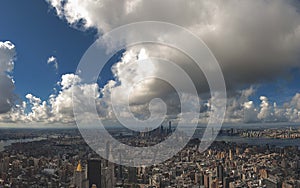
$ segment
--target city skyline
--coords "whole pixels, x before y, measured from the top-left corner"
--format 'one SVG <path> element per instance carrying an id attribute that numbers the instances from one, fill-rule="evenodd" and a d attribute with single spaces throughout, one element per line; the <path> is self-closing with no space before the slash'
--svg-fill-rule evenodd
<path id="1" fill-rule="evenodd" d="M 118 156 L 111 156 L 127 162 L 122 165 L 114 164 L 96 155 L 94 151 L 87 145 L 76 129 L 62 131 L 58 129 L 50 132 L 46 130 L 20 131 L 19 129 L 2 131 L 0 136 L 18 136 L 22 138 L 30 136 L 45 137 L 40 140 L 16 142 L 8 145 L 0 151 L 0 186 L 9 187 L 19 186 L 36 187 L 42 187 L 49 186 L 56 187 L 89 188 L 95 186 L 103 188 L 120 187 L 160 188 L 169 187 L 230 188 L 246 187 L 259 188 L 265 187 L 270 188 L 296 188 L 300 187 L 299 174 L 300 165 L 299 158 L 299 142 L 293 139 L 299 139 L 300 135 L 299 126 L 293 128 L 263 129 L 254 130 L 250 129 L 222 129 L 219 140 L 213 143 L 205 152 L 199 152 L 200 138 L 194 137 L 180 152 L 164 162 L 149 166 L 131 167 L 132 160 L 123 159 L 123 152 Z M 142 146 L 153 141 L 160 141 L 166 134 L 158 130 L 149 135 L 129 136 L 114 135 L 124 142 Z M 273 135 L 274 132 L 288 137 L 282 137 L 278 140 L 285 142 L 273 142 L 270 137 L 267 144 L 263 136 L 256 137 L 260 134 L 265 135 Z M 298 138 L 290 139 L 291 134 L 298 134 Z M 230 139 L 226 141 L 222 139 L 222 135 Z"/>

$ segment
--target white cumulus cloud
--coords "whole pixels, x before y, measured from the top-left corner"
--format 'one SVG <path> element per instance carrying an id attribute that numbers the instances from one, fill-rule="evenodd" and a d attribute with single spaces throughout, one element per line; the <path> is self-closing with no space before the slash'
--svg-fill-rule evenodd
<path id="1" fill-rule="evenodd" d="M 16 98 L 15 94 L 14 93 L 14 81 L 11 75 L 12 72 L 14 68 L 14 62 L 16 54 L 15 47 L 10 41 L 2 42 L 0 40 L 0 114 L 8 112 L 12 107 Z"/>

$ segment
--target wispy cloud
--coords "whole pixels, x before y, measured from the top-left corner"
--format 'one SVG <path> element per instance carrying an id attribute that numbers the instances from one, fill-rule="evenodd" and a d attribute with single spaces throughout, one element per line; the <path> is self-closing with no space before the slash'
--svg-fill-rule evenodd
<path id="1" fill-rule="evenodd" d="M 47 63 L 48 64 L 53 64 L 57 72 L 58 68 L 58 62 L 56 57 L 52 56 L 48 58 Z"/>

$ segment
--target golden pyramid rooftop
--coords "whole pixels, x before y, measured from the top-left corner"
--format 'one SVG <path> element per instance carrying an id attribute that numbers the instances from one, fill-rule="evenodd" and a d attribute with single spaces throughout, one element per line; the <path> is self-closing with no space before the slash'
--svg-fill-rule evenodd
<path id="1" fill-rule="evenodd" d="M 82 170 L 81 162 L 79 160 L 76 170 L 77 172 L 81 172 Z"/>

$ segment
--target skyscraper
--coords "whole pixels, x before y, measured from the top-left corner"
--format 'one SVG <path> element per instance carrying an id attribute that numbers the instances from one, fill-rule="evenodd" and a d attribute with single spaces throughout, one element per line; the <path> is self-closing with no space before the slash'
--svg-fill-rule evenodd
<path id="1" fill-rule="evenodd" d="M 115 165 L 113 163 L 109 162 L 108 161 L 108 166 L 103 168 L 102 171 L 102 188 L 110 188 L 115 186 L 115 175 L 114 177 L 115 173 L 114 174 Z"/>
<path id="2" fill-rule="evenodd" d="M 136 183 L 137 179 L 137 175 L 136 168 L 134 167 L 129 167 L 128 172 L 129 173 L 128 176 L 128 181 L 131 183 Z"/>
<path id="3" fill-rule="evenodd" d="M 94 184 L 98 187 L 96 188 L 101 188 L 101 160 L 99 159 L 89 159 L 88 162 L 88 173 L 89 187 L 92 187 L 93 183 Z"/>
<path id="4" fill-rule="evenodd" d="M 210 184 L 210 174 L 204 174 L 204 184 L 205 188 L 209 188 Z"/>
<path id="5" fill-rule="evenodd" d="M 110 143 L 108 140 L 106 143 L 106 149 L 105 147 L 106 150 L 106 154 L 105 152 L 106 157 L 104 163 L 105 161 L 105 167 L 109 166 L 108 165 L 108 161 L 110 156 Z"/>
<path id="6" fill-rule="evenodd" d="M 84 172 L 82 169 L 81 162 L 79 161 L 76 169 L 74 173 L 74 183 L 75 187 L 82 188 L 83 188 Z"/>
<path id="7" fill-rule="evenodd" d="M 122 162 L 122 156 L 120 151 L 119 154 L 119 158 L 118 173 L 118 180 L 123 180 L 123 170 L 122 165 L 120 165 Z"/>
<path id="8" fill-rule="evenodd" d="M 73 178 L 72 185 L 74 185 L 74 187 L 79 188 L 86 188 L 88 187 L 87 183 L 86 174 L 86 170 L 83 170 L 82 166 L 80 161 L 79 161 L 77 166 L 75 170 L 74 169 L 74 174 Z"/>
<path id="9" fill-rule="evenodd" d="M 132 160 L 131 162 L 131 167 L 128 167 L 128 182 L 134 184 L 137 182 L 137 170 L 134 166 L 133 168 L 134 165 L 134 163 Z"/>
<path id="10" fill-rule="evenodd" d="M 229 160 L 231 160 L 231 162 L 234 158 L 234 156 L 232 150 L 230 148 L 229 153 Z"/>
<path id="11" fill-rule="evenodd" d="M 224 166 L 223 168 L 222 164 L 219 164 L 217 167 L 217 177 L 220 182 L 221 180 L 223 185 L 224 171 Z"/>

